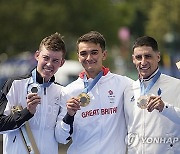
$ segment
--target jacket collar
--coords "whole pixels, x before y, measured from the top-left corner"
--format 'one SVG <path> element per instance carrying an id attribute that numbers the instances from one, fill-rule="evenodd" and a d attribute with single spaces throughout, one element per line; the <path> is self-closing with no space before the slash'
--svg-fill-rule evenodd
<path id="1" fill-rule="evenodd" d="M 103 74 L 103 76 L 107 75 L 108 71 L 109 73 L 109 68 L 107 68 L 103 66 L 102 68 Z M 82 80 L 85 74 L 85 71 L 84 71 L 80 73 L 79 76 Z"/>
<path id="2" fill-rule="evenodd" d="M 36 71 L 36 82 L 40 83 L 38 84 L 43 84 L 43 78 L 39 73 L 35 67 Z M 54 82 L 55 80 L 55 76 L 53 75 L 48 82 Z"/>

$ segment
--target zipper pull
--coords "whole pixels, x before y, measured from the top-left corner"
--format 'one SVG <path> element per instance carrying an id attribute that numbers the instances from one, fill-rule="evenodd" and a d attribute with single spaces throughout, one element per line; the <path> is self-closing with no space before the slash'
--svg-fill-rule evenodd
<path id="1" fill-rule="evenodd" d="M 16 135 L 13 140 L 13 144 L 14 143 L 16 139 Z"/>
<path id="2" fill-rule="evenodd" d="M 45 78 L 43 78 L 43 83 L 44 91 L 44 95 L 46 95 L 46 87 L 44 86 L 45 84 L 44 85 L 45 81 Z"/>
<path id="3" fill-rule="evenodd" d="M 46 86 L 44 89 L 44 95 L 46 95 Z"/>

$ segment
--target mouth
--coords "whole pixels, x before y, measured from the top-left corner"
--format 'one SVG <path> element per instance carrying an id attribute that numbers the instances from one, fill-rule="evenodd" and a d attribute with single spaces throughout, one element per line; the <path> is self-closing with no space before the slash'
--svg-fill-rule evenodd
<path id="1" fill-rule="evenodd" d="M 94 61 L 87 61 L 86 64 L 91 65 L 96 64 L 96 62 Z"/>
<path id="2" fill-rule="evenodd" d="M 140 70 L 145 71 L 149 70 L 150 67 L 139 67 Z"/>
<path id="3" fill-rule="evenodd" d="M 53 69 L 49 68 L 43 68 L 44 72 L 47 73 L 52 73 L 53 71 Z"/>

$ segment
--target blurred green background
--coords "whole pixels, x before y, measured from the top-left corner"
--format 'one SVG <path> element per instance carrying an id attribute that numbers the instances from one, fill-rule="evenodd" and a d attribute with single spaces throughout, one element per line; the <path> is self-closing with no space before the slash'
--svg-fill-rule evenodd
<path id="1" fill-rule="evenodd" d="M 8 71 L 6 63 L 10 63 L 12 67 L 12 62 L 17 56 L 22 58 L 30 59 L 30 56 L 36 51 L 41 40 L 48 35 L 57 32 L 61 33 L 64 37 L 68 52 L 66 58 L 68 60 L 77 60 L 76 53 L 76 41 L 79 36 L 92 30 L 96 30 L 103 34 L 107 41 L 108 59 L 105 63 L 105 66 L 111 67 L 111 71 L 116 73 L 126 75 L 136 80 L 137 76 L 136 71 L 132 63 L 131 58 L 132 51 L 131 49 L 133 41 L 138 37 L 144 35 L 149 35 L 155 38 L 159 43 L 159 47 L 162 57 L 160 67 L 163 72 L 178 78 L 180 78 L 180 73 L 176 68 L 175 63 L 180 60 L 180 0 L 96 0 L 27 0 L 0 0 L 0 71 L 0 82 L 2 77 L 3 78 L 2 82 L 13 74 L 2 76 Z M 5 67 L 5 72 L 3 69 Z"/>
<path id="2" fill-rule="evenodd" d="M 62 34 L 66 43 L 68 52 L 66 59 L 77 59 L 76 54 L 76 49 L 75 44 L 78 37 L 91 30 L 96 30 L 103 34 L 107 41 L 107 49 L 109 53 L 109 57 L 105 65 L 109 66 L 112 70 L 114 72 L 128 75 L 133 78 L 137 75 L 130 74 L 135 71 L 131 61 L 131 49 L 132 43 L 137 36 L 148 35 L 156 38 L 159 43 L 161 54 L 162 52 L 162 58 L 161 65 L 166 72 L 174 76 L 178 77 L 179 73 L 176 69 L 175 64 L 179 59 L 180 39 L 180 0 L 158 0 L 154 1 L 150 0 L 101 0 L 55 0 L 51 1 L 47 0 L 30 0 L 26 1 L 22 0 L 0 0 L 0 28 L 1 32 L 0 37 L 0 62 L 4 61 L 8 58 L 21 54 L 25 51 L 29 51 L 33 53 L 36 51 L 41 40 L 46 36 L 56 32 L 56 31 Z"/>

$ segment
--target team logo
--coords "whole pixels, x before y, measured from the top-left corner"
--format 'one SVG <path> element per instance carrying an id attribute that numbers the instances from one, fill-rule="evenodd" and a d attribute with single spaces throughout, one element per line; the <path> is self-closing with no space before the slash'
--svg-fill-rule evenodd
<path id="1" fill-rule="evenodd" d="M 161 95 L 162 91 L 159 87 L 157 94 L 158 94 L 159 97 Z"/>
<path id="2" fill-rule="evenodd" d="M 110 103 L 114 103 L 115 99 L 115 95 L 112 94 L 114 94 L 112 90 L 109 90 L 108 93 L 109 95 L 108 96 Z"/>
<path id="3" fill-rule="evenodd" d="M 135 97 L 133 95 L 130 100 L 131 102 L 135 101 Z"/>
<path id="4" fill-rule="evenodd" d="M 109 95 L 113 95 L 113 91 L 111 90 L 108 91 Z"/>

